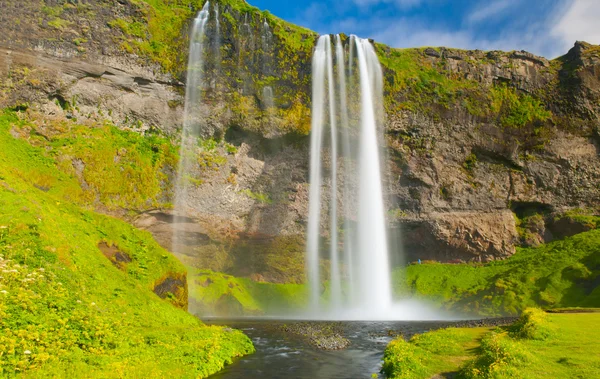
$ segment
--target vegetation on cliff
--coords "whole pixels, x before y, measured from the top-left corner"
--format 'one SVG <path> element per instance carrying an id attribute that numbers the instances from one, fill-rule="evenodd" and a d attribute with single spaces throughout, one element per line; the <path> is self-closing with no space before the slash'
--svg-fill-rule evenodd
<path id="1" fill-rule="evenodd" d="M 254 350 L 250 340 L 239 332 L 217 327 L 206 327 L 195 318 L 175 306 L 185 307 L 187 303 L 186 269 L 156 243 L 148 233 L 139 231 L 121 221 L 86 210 L 79 205 L 85 205 L 85 191 L 75 173 L 59 169 L 51 149 L 32 146 L 19 134 L 25 124 L 12 112 L 4 112 L 0 117 L 0 214 L 0 373 L 7 376 L 22 373 L 32 376 L 65 375 L 131 377 L 135 376 L 162 377 L 167 374 L 183 377 L 205 377 L 219 370 L 234 357 L 250 353 Z M 113 158 L 103 147 L 111 138 L 96 140 L 93 134 L 112 135 L 108 129 L 91 130 L 76 144 L 59 139 L 55 149 L 66 149 L 72 152 L 85 145 L 85 151 L 96 149 L 99 156 Z M 136 142 L 127 146 L 135 152 Z M 113 145 L 113 153 L 119 150 L 119 145 Z M 124 138 L 123 132 L 117 132 L 117 136 Z M 169 287 L 170 280 L 178 284 Z"/>

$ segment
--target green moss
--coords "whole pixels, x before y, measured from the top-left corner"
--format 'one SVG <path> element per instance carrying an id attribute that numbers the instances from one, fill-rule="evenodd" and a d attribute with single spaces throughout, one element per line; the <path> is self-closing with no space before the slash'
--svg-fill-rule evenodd
<path id="1" fill-rule="evenodd" d="M 490 109 L 493 115 L 497 115 L 499 123 L 504 127 L 519 129 L 531 124 L 540 124 L 548 120 L 552 116 L 551 112 L 547 110 L 542 102 L 527 94 L 519 94 L 513 89 L 505 85 L 492 87 L 489 95 L 490 101 Z"/>
<path id="2" fill-rule="evenodd" d="M 524 311 L 520 318 L 510 329 L 512 335 L 519 338 L 538 340 L 546 340 L 555 334 L 554 326 L 550 323 L 548 314 L 540 309 L 534 308 L 529 308 Z"/>
<path id="3" fill-rule="evenodd" d="M 591 229 L 596 229 L 600 227 L 600 216 L 598 216 L 596 211 L 589 209 L 573 209 L 561 215 L 555 217 L 555 222 L 562 219 L 566 219 L 572 222 L 578 223 L 583 225 Z"/>
<path id="4" fill-rule="evenodd" d="M 463 98 L 468 98 L 469 94 L 477 90 L 479 84 L 475 81 L 464 79 L 441 68 L 432 64 L 425 56 L 422 49 L 391 49 L 383 45 L 377 44 L 377 52 L 382 66 L 386 69 L 385 76 L 385 83 L 386 105 L 388 112 L 393 112 L 403 109 L 422 112 L 431 115 L 438 113 L 433 107 L 434 104 L 442 108 L 448 109 L 461 103 Z M 400 94 L 401 101 L 397 100 Z"/>
<path id="5" fill-rule="evenodd" d="M 462 166 L 465 170 L 465 171 L 471 175 L 472 175 L 474 170 L 477 166 L 477 164 L 478 160 L 476 155 L 472 153 L 466 157 L 466 158 Z"/>
<path id="6" fill-rule="evenodd" d="M 55 18 L 48 22 L 49 26 L 60 31 L 63 31 L 69 27 L 70 27 L 71 23 L 70 21 L 59 18 Z"/>

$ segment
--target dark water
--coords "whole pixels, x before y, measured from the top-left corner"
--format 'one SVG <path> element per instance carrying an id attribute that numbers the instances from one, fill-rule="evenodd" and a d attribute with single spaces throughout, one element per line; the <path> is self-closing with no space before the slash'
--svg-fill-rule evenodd
<path id="1" fill-rule="evenodd" d="M 217 325 L 226 325 L 241 330 L 252 339 L 256 349 L 256 353 L 238 360 L 211 378 L 228 379 L 249 379 L 253 378 L 270 379 L 347 379 L 370 378 L 374 373 L 383 378 L 379 373 L 385 347 L 393 338 L 390 334 L 402 333 L 407 339 L 415 334 L 454 324 L 449 322 L 343 322 L 344 336 L 352 342 L 346 350 L 332 351 L 317 350 L 302 339 L 281 331 L 281 325 L 294 323 L 294 321 L 250 320 L 210 320 L 206 323 Z"/>

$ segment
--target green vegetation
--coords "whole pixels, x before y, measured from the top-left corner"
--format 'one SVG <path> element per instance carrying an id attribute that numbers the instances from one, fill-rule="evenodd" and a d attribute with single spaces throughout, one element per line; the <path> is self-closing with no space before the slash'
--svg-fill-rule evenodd
<path id="1" fill-rule="evenodd" d="M 472 175 L 474 170 L 477 166 L 477 164 L 478 160 L 476 155 L 472 153 L 467 156 L 467 157 L 462 165 L 465 171 L 470 175 Z"/>
<path id="2" fill-rule="evenodd" d="M 261 192 L 254 192 L 249 189 L 245 189 L 245 190 L 240 191 L 245 194 L 249 197 L 261 203 L 266 204 L 271 204 L 272 200 L 270 199 L 269 195 Z"/>
<path id="3" fill-rule="evenodd" d="M 510 331 L 514 337 L 534 340 L 546 340 L 554 334 L 553 325 L 549 323 L 548 316 L 545 312 L 537 308 L 530 308 L 525 310 L 518 321 L 513 326 Z"/>
<path id="4" fill-rule="evenodd" d="M 233 49 L 223 46 L 220 56 L 209 52 L 207 70 L 212 70 L 213 63 L 221 68 L 217 71 L 209 71 L 215 79 L 216 86 L 227 90 L 213 92 L 207 89 L 207 96 L 224 97 L 234 115 L 232 123 L 254 132 L 264 132 L 276 129 L 284 134 L 292 133 L 306 136 L 310 129 L 310 57 L 317 34 L 309 30 L 286 22 L 241 0 L 223 0 L 216 2 L 211 2 L 211 6 L 220 5 L 222 29 L 230 33 L 227 39 L 238 41 L 239 45 Z M 134 0 L 134 4 L 143 16 L 138 18 L 116 18 L 108 23 L 120 36 L 120 45 L 123 50 L 154 61 L 166 72 L 181 78 L 186 70 L 188 35 L 187 30 L 193 17 L 204 4 L 205 0 L 174 0 Z M 274 108 L 266 109 L 259 99 L 264 86 L 270 86 L 276 90 Z M 264 19 L 269 25 L 274 36 L 268 47 L 252 42 L 261 40 Z M 211 18 L 208 28 L 215 27 Z M 214 61 L 216 57 L 221 57 L 221 62 Z"/>
<path id="5" fill-rule="evenodd" d="M 386 105 L 388 112 L 396 111 L 395 107 L 428 113 L 433 111 L 432 106 L 434 104 L 446 109 L 460 103 L 469 94 L 476 94 L 480 85 L 475 81 L 461 78 L 457 75 L 453 75 L 432 64 L 423 53 L 423 49 L 392 49 L 378 43 L 377 51 L 381 64 L 387 69 L 385 83 Z M 404 94 L 404 100 L 397 103 L 396 94 Z"/>
<path id="6" fill-rule="evenodd" d="M 205 270 L 199 270 L 190 268 L 189 273 L 191 282 L 190 289 L 190 298 L 195 301 L 205 312 L 229 315 L 260 315 L 271 312 L 285 311 L 290 312 L 300 309 L 307 303 L 307 291 L 303 285 L 295 284 L 277 284 L 262 282 L 258 282 L 245 278 L 237 278 L 232 276 Z"/>
<path id="7" fill-rule="evenodd" d="M 576 377 L 581 378 L 594 378 L 600 376 L 600 361 L 596 358 L 600 349 L 600 330 L 595 326 L 600 320 L 600 314 L 565 314 L 547 315 L 538 309 L 528 309 L 517 323 L 509 327 L 492 330 L 488 328 L 465 329 L 445 329 L 414 336 L 408 343 L 401 337 L 391 342 L 385 350 L 383 372 L 390 378 L 402 378 L 423 379 L 442 374 L 464 379 L 487 378 L 520 378 L 524 379 Z M 553 330 L 550 334 L 539 332 L 544 330 Z"/>
<path id="8" fill-rule="evenodd" d="M 555 217 L 554 221 L 566 220 L 572 223 L 577 223 L 582 225 L 587 228 L 591 229 L 595 229 L 600 228 L 600 216 L 597 216 L 598 212 L 593 210 L 587 209 L 573 209 L 561 215 Z"/>
<path id="9" fill-rule="evenodd" d="M 519 129 L 531 124 L 537 124 L 538 127 L 552 116 L 551 112 L 547 110 L 542 102 L 527 94 L 519 94 L 513 89 L 505 85 L 497 86 L 491 88 L 489 97 L 491 102 L 490 107 L 492 113 L 498 115 L 498 121 L 501 126 Z"/>
<path id="10" fill-rule="evenodd" d="M 143 16 L 143 20 L 123 19 L 116 19 L 108 24 L 112 27 L 120 29 L 126 35 L 121 46 L 126 50 L 130 49 L 141 55 L 146 56 L 161 65 L 166 72 L 179 74 L 185 66 L 185 51 L 183 47 L 188 45 L 182 33 L 187 23 L 194 15 L 192 8 L 200 9 L 205 1 L 199 0 L 190 1 L 178 0 L 173 1 L 157 0 L 134 0 L 133 3 L 137 5 Z"/>
<path id="11" fill-rule="evenodd" d="M 488 315 L 518 314 L 527 307 L 540 306 L 545 308 L 566 307 L 600 307 L 600 288 L 594 285 L 600 276 L 600 230 L 594 230 L 535 248 L 519 248 L 514 256 L 504 261 L 492 262 L 484 265 L 472 264 L 445 264 L 431 263 L 419 265 L 412 265 L 405 269 L 398 269 L 394 274 L 395 292 L 401 296 L 413 296 L 425 298 L 444 308 L 469 314 Z"/>
<path id="12" fill-rule="evenodd" d="M 72 142 L 62 137 L 48 137 L 47 145 L 33 146 L 24 139 L 12 137 L 34 126 L 18 119 L 16 114 L 9 112 L 0 116 L 0 228 L 0 375 L 5 376 L 26 372 L 30 377 L 140 377 L 163 377 L 168 374 L 180 377 L 205 377 L 219 370 L 234 357 L 253 352 L 250 340 L 239 332 L 217 327 L 206 327 L 195 318 L 174 306 L 185 306 L 185 282 L 167 289 L 164 301 L 152 291 L 169 278 L 185 278 L 185 268 L 157 244 L 148 233 L 139 231 L 121 221 L 82 209 L 79 204 L 87 204 L 78 176 L 60 168 L 59 152 L 63 148 L 72 153 L 91 145 L 99 133 L 121 143 L 126 134 L 113 134 L 107 129 L 92 129 L 78 142 Z M 113 247 L 123 261 L 108 260 L 100 246 Z M 143 145 L 143 136 L 133 140 Z M 131 143 L 132 151 L 141 146 Z M 37 145 L 33 133 L 31 137 L 33 145 Z"/>
<path id="13" fill-rule="evenodd" d="M 474 356 L 478 341 L 485 333 L 489 332 L 490 328 L 471 328 L 459 329 L 449 328 L 416 335 L 407 341 L 400 337 L 391 342 L 386 349 L 384 355 L 383 371 L 389 379 L 405 379 L 429 378 L 438 373 L 442 373 L 456 370 L 461 364 Z"/>
<path id="14" fill-rule="evenodd" d="M 526 350 L 522 344 L 510 338 L 506 332 L 498 332 L 494 331 L 485 336 L 481 341 L 480 352 L 477 358 L 467 364 L 461 371 L 461 377 L 466 378 L 522 378 L 521 373 L 524 366 L 531 362 L 532 356 L 530 352 Z"/>
<path id="15" fill-rule="evenodd" d="M 41 120 L 35 117 L 22 119 L 12 112 L 4 112 L 0 117 L 0 141 L 12 155 L 24 154 L 25 140 L 35 147 L 27 150 L 34 163 L 27 165 L 26 160 L 16 161 L 12 169 L 19 172 L 19 176 L 34 186 L 69 201 L 80 205 L 97 206 L 101 205 L 110 209 L 122 208 L 136 210 L 141 210 L 168 204 L 164 192 L 165 184 L 168 180 L 166 172 L 168 167 L 176 167 L 177 155 L 175 147 L 166 139 L 154 135 L 142 136 L 137 133 L 120 130 L 111 125 L 80 125 L 71 121 Z M 19 135 L 23 140 L 21 144 L 16 144 L 9 132 Z M 55 167 L 61 172 L 56 175 Z"/>
<path id="16" fill-rule="evenodd" d="M 451 71 L 448 67 L 446 57 L 432 58 L 425 53 L 426 48 L 412 49 L 394 49 L 377 43 L 377 52 L 381 63 L 385 70 L 385 91 L 387 112 L 392 114 L 403 109 L 421 113 L 436 119 L 444 118 L 448 110 L 457 109 L 465 109 L 472 115 L 484 120 L 495 121 L 500 127 L 512 129 L 513 134 L 519 131 L 518 140 L 523 140 L 534 147 L 539 146 L 547 138 L 548 128 L 544 128 L 545 122 L 551 118 L 552 114 L 541 100 L 529 94 L 519 93 L 516 89 L 505 84 L 497 84 L 486 86 L 475 80 L 466 78 L 461 74 Z M 476 70 L 489 63 L 487 59 L 477 61 L 468 56 L 468 52 L 461 52 L 466 63 Z"/>

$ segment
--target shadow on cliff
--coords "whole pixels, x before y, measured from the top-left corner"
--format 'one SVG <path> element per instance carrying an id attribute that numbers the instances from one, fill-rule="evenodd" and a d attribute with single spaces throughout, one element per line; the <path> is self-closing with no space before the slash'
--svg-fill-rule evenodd
<path id="1" fill-rule="evenodd" d="M 295 207 L 302 201 L 297 184 L 307 182 L 308 163 L 307 149 L 309 137 L 296 134 L 287 134 L 279 138 L 267 139 L 256 133 L 247 131 L 235 126 L 230 128 L 225 136 L 227 142 L 240 147 L 242 142 L 252 146 L 247 156 L 264 162 L 263 170 L 248 190 L 248 196 L 254 198 L 255 202 L 248 214 L 246 230 L 240 234 L 240 239 L 232 249 L 232 255 L 235 259 L 233 270 L 235 276 L 250 276 L 259 281 L 286 282 L 302 282 L 303 266 L 304 239 L 299 219 L 301 214 Z"/>

